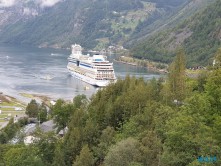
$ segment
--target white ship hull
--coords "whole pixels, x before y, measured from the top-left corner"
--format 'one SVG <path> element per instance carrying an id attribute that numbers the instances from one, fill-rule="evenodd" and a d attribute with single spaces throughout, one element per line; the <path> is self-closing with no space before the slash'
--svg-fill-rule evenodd
<path id="1" fill-rule="evenodd" d="M 70 72 L 73 77 L 85 82 L 94 86 L 104 87 L 111 83 L 111 81 L 109 80 L 96 80 L 86 76 L 80 74 L 69 69 Z"/>

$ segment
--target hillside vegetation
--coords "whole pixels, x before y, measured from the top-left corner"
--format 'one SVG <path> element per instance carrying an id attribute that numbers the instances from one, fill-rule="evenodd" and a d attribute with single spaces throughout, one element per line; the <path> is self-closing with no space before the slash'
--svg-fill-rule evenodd
<path id="1" fill-rule="evenodd" d="M 188 0 L 176 1 L 178 0 L 170 0 L 166 3 L 161 0 L 104 0 L 106 1 L 98 0 L 91 1 L 89 0 L 67 0 L 61 2 L 50 8 L 46 9 L 38 15 L 30 19 L 20 20 L 16 19 L 16 21 L 10 23 L 10 20 L 0 27 L 0 41 L 8 43 L 29 44 L 44 47 L 68 47 L 73 43 L 78 43 L 87 48 L 104 48 L 107 46 L 114 44 L 118 44 L 122 45 L 125 41 L 129 39 L 131 35 L 137 31 L 137 27 L 142 28 L 146 26 L 142 23 L 148 21 L 153 22 L 165 15 L 169 14 L 183 4 Z M 9 13 L 14 13 L 13 7 Z M 25 7 L 29 7 L 27 3 Z"/>
<path id="2" fill-rule="evenodd" d="M 156 33 L 142 42 L 141 42 L 132 49 L 132 56 L 139 58 L 144 58 L 156 61 L 167 62 L 165 63 L 171 62 L 172 58 L 174 57 L 174 53 L 177 47 L 181 46 L 186 50 L 187 56 L 187 62 L 188 66 L 207 65 L 211 60 L 211 58 L 215 52 L 221 45 L 221 21 L 220 17 L 221 7 L 221 1 L 218 0 L 204 10 L 196 14 L 190 18 L 185 20 L 175 27 L 176 28 L 171 28 L 164 31 L 160 31 Z"/>

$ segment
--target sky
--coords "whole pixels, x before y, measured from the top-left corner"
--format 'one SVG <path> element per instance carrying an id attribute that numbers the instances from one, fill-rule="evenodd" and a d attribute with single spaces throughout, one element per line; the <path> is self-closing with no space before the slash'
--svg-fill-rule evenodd
<path id="1" fill-rule="evenodd" d="M 0 0 L 0 7 L 9 7 L 14 5 L 16 1 L 17 0 Z"/>
<path id="2" fill-rule="evenodd" d="M 38 5 L 39 3 L 41 7 L 50 7 L 61 1 L 62 0 L 38 0 Z"/>
<path id="3" fill-rule="evenodd" d="M 45 7 L 50 7 L 63 0 L 32 0 L 35 1 L 40 7 L 44 8 Z M 0 7 L 10 7 L 16 4 L 17 3 L 21 3 L 23 1 L 28 1 L 26 0 L 0 0 Z"/>

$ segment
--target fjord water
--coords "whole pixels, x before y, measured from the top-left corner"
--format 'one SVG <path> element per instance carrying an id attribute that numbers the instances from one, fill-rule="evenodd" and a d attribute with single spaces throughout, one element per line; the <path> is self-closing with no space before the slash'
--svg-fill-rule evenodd
<path id="1" fill-rule="evenodd" d="M 60 98 L 67 99 L 71 99 L 75 96 L 79 94 L 84 94 L 89 97 L 97 91 L 98 89 L 88 84 L 76 79 L 71 76 L 66 67 L 67 65 L 67 58 L 71 51 L 69 50 L 64 50 L 46 49 L 24 46 L 0 45 L 0 91 L 6 94 L 19 98 L 21 93 L 33 94 L 42 95 L 48 96 L 54 99 Z M 117 78 L 118 77 L 124 78 L 128 73 L 132 76 L 141 77 L 148 80 L 154 77 L 159 77 L 159 75 L 149 72 L 147 69 L 114 62 L 114 67 Z M 112 61 L 115 55 L 112 55 L 107 57 Z M 86 85 L 90 89 L 85 90 Z"/>

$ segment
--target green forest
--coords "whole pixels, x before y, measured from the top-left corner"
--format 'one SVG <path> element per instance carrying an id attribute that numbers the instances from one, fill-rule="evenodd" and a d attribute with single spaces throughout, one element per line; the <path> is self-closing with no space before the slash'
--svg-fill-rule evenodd
<path id="1" fill-rule="evenodd" d="M 221 7 L 221 1 L 219 0 L 213 3 L 208 7 L 204 10 L 185 20 L 180 23 L 175 27 L 162 31 L 156 33 L 144 41 L 140 42 L 131 49 L 131 53 L 133 57 L 139 58 L 150 59 L 148 60 L 158 61 L 166 63 L 170 63 L 175 55 L 176 48 L 181 46 L 184 47 L 187 53 L 187 67 L 193 67 L 201 65 L 205 66 L 211 63 L 211 59 L 215 53 L 217 49 L 221 46 L 220 37 L 220 30 L 221 21 L 220 17 Z"/>
<path id="2" fill-rule="evenodd" d="M 10 139 L 14 137 L 15 133 L 26 124 L 25 120 L 15 124 L 11 123 L 5 128 L 0 131 L 0 165 L 13 166 L 105 166 L 182 166 L 221 165 L 221 133 L 221 52 L 221 48 L 215 53 L 216 64 L 201 72 L 197 78 L 190 78 L 185 75 L 186 63 L 186 54 L 183 49 L 177 49 L 175 57 L 169 68 L 169 73 L 167 77 L 146 81 L 142 78 L 137 78 L 128 76 L 123 80 L 119 79 L 115 84 L 112 84 L 100 90 L 89 99 L 84 95 L 80 95 L 75 97 L 72 102 L 67 102 L 61 99 L 57 100 L 56 104 L 51 107 L 50 115 L 46 117 L 54 119 L 58 131 L 67 127 L 67 131 L 64 132 L 64 137 L 60 137 L 54 132 L 44 133 L 38 130 L 33 134 L 37 138 L 32 145 L 25 145 L 22 139 L 16 144 L 9 144 Z M 32 110 L 36 110 L 44 116 L 45 108 L 43 104 L 36 107 L 36 103 L 33 101 L 26 107 L 26 113 L 31 117 L 36 117 Z"/>

